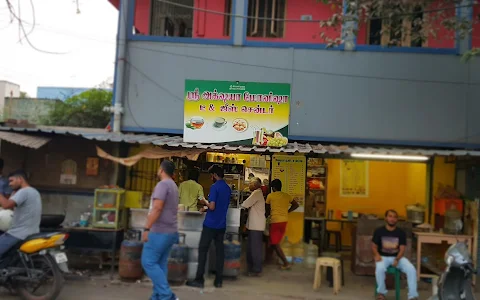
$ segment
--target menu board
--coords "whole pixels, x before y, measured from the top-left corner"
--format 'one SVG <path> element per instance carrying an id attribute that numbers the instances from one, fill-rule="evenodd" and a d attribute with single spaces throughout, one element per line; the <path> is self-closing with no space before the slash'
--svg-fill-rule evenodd
<path id="1" fill-rule="evenodd" d="M 302 156 L 275 155 L 272 159 L 272 179 L 279 179 L 282 183 L 282 191 L 289 194 L 291 196 L 298 202 L 299 208 L 294 212 L 304 212 L 305 196 L 305 187 L 306 165 L 306 158 Z"/>
<path id="2" fill-rule="evenodd" d="M 368 161 L 356 160 L 341 160 L 340 175 L 341 178 L 340 183 L 340 197 L 368 197 Z"/>

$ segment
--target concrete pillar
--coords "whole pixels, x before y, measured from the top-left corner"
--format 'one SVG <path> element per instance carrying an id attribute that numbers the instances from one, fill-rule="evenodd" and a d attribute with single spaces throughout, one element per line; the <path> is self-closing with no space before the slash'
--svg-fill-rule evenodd
<path id="1" fill-rule="evenodd" d="M 467 33 L 463 32 L 463 37 L 461 32 L 457 30 L 456 37 L 456 42 L 457 54 L 463 54 L 470 50 L 471 48 L 472 33 L 471 31 Z M 473 0 L 462 0 L 458 6 L 456 10 L 457 19 L 461 21 L 466 19 L 471 21 L 473 18 Z"/>
<path id="2" fill-rule="evenodd" d="M 351 51 L 355 50 L 356 44 L 356 36 L 355 32 L 358 26 L 358 22 L 356 16 L 349 7 L 350 3 L 356 4 L 356 1 L 348 0 L 343 0 L 343 12 L 344 18 L 351 21 L 344 22 L 342 26 L 342 38 L 344 42 L 344 50 Z M 354 18 L 355 20 L 349 20 Z"/>
<path id="3" fill-rule="evenodd" d="M 247 22 L 247 19 L 243 17 L 234 17 L 237 16 L 247 16 L 248 8 L 248 2 L 250 1 L 244 0 L 233 0 L 233 8 L 232 13 L 236 16 L 232 17 L 233 22 L 232 27 L 232 34 L 234 34 L 234 38 L 233 43 L 237 46 L 243 46 L 244 36 L 246 34 L 245 30 Z"/>

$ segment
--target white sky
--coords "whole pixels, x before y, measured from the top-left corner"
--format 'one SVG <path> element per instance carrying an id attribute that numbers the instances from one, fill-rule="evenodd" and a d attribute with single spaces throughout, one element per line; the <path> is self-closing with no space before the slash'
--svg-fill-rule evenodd
<path id="1" fill-rule="evenodd" d="M 112 80 L 114 71 L 115 47 L 115 41 L 117 28 L 118 12 L 107 0 L 79 0 L 80 14 L 77 14 L 77 5 L 75 0 L 32 0 L 35 11 L 36 26 L 32 33 L 28 36 L 33 45 L 41 50 L 67 54 L 45 54 L 31 48 L 25 40 L 19 43 L 19 30 L 18 21 L 10 24 L 10 14 L 5 0 L 0 0 L 0 80 L 5 80 L 19 84 L 22 91 L 26 91 L 32 97 L 36 96 L 36 86 L 93 87 L 108 79 Z M 31 30 L 33 18 L 32 7 L 29 0 L 21 0 L 20 13 L 21 19 L 25 21 L 24 26 L 27 32 Z M 10 0 L 18 15 L 18 6 L 19 0 Z"/>

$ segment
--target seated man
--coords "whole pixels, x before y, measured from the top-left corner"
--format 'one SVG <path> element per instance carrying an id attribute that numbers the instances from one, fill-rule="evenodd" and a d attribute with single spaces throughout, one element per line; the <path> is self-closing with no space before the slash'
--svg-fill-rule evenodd
<path id="1" fill-rule="evenodd" d="M 14 209 L 13 217 L 10 229 L 5 233 L 0 236 L 0 257 L 2 257 L 7 251 L 21 241 L 26 239 L 29 236 L 38 233 L 41 219 L 42 207 L 41 198 L 39 192 L 28 184 L 26 174 L 22 171 L 16 171 L 9 175 L 9 184 L 13 191 L 13 195 L 8 199 L 3 196 L 3 194 L 0 194 L 0 206 L 5 209 Z"/>
<path id="2" fill-rule="evenodd" d="M 377 285 L 377 300 L 384 300 L 387 292 L 385 283 L 386 271 L 391 266 L 398 268 L 401 271 L 406 274 L 408 283 L 408 299 L 418 299 L 416 269 L 404 255 L 406 244 L 406 233 L 398 227 L 397 229 L 398 216 L 397 212 L 393 210 L 388 210 L 385 214 L 386 225 L 375 230 L 372 241 L 372 248 L 376 265 L 376 273 L 375 273 Z"/>

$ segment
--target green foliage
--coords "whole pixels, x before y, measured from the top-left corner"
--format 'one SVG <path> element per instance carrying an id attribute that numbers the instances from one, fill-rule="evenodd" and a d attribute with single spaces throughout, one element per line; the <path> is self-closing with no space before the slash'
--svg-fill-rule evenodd
<path id="1" fill-rule="evenodd" d="M 113 95 L 112 92 L 99 89 L 92 89 L 67 99 L 64 102 L 56 104 L 54 109 L 50 113 L 48 117 L 44 119 L 42 123 L 46 125 L 77 127 L 100 128 L 105 128 L 108 124 L 110 120 L 110 113 L 103 111 L 103 108 L 111 105 Z"/>
<path id="2" fill-rule="evenodd" d="M 467 62 L 471 60 L 477 56 L 480 56 L 480 48 L 474 48 L 469 51 L 463 54 L 462 56 L 462 60 L 463 62 Z"/>
<path id="3" fill-rule="evenodd" d="M 459 39 L 464 39 L 471 31 L 473 25 L 479 22 L 478 15 L 473 18 L 467 14 L 458 15 L 456 10 L 467 9 L 477 4 L 476 1 L 469 2 L 460 0 L 412 0 L 408 1 L 402 0 L 317 0 L 318 3 L 331 7 L 332 13 L 330 17 L 320 22 L 320 28 L 333 29 L 338 32 L 344 30 L 341 38 L 332 38 L 323 32 L 321 36 L 330 48 L 345 43 L 345 40 L 356 35 L 357 24 L 367 24 L 373 20 L 381 22 L 380 36 L 382 40 L 382 45 L 390 47 L 400 46 L 409 47 L 411 43 L 421 44 L 431 38 L 454 38 L 457 34 Z M 438 32 L 442 32 L 442 37 L 437 37 Z"/>

